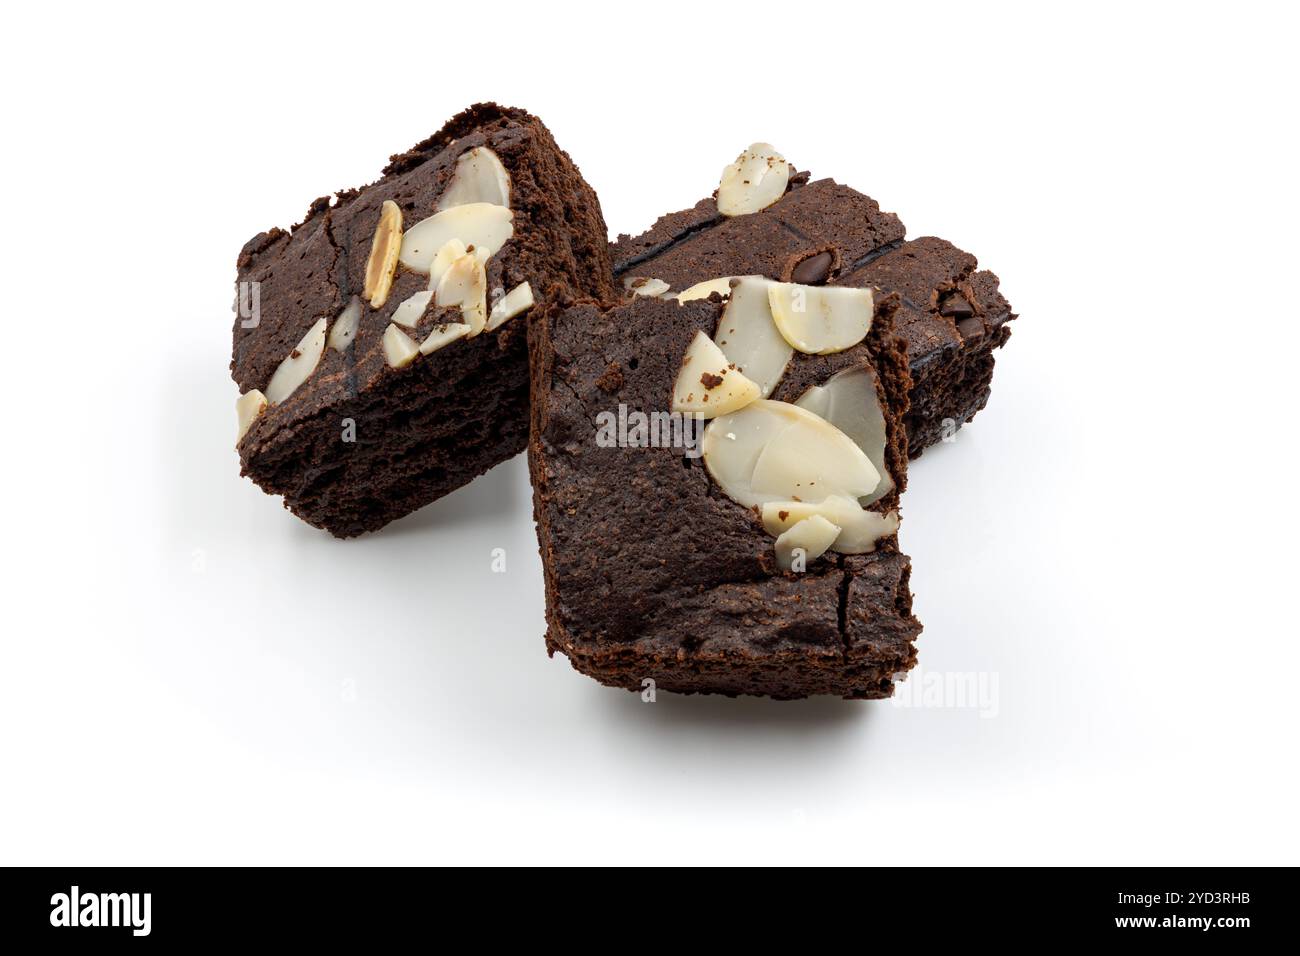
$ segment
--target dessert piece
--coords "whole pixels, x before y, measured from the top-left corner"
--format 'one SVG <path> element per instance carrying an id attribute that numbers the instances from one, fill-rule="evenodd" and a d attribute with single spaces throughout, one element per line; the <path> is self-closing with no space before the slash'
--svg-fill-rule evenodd
<path id="1" fill-rule="evenodd" d="M 852 698 L 884 698 L 915 659 L 914 641 L 921 628 L 911 611 L 910 560 L 897 549 L 898 501 L 906 479 L 905 411 L 910 380 L 902 341 L 892 329 L 899 298 L 862 289 L 827 289 L 748 278 L 729 283 L 726 302 L 719 291 L 687 301 L 638 294 L 615 306 L 591 302 L 555 303 L 536 316 L 529 332 L 533 379 L 530 463 L 547 604 L 547 651 L 565 653 L 575 668 L 610 686 L 795 698 L 823 693 Z"/>
<path id="2" fill-rule="evenodd" d="M 240 254 L 231 374 L 240 387 L 238 448 L 243 472 L 304 520 L 343 538 L 373 530 L 446 494 L 526 448 L 528 421 L 527 322 L 552 294 L 607 296 L 613 294 L 606 230 L 597 197 L 539 119 L 521 110 L 480 103 L 455 117 L 441 131 L 391 161 L 377 182 L 315 201 L 292 231 L 273 229 L 250 239 Z"/>
<path id="3" fill-rule="evenodd" d="M 900 293 L 901 308 L 896 327 L 906 343 L 914 383 L 906 421 L 912 457 L 972 419 L 988 402 L 994 362 L 992 350 L 1006 343 L 1011 331 L 1006 325 L 1014 317 L 993 273 L 976 270 L 976 258 L 937 238 L 906 241 L 902 222 L 867 196 L 827 179 L 808 182 L 809 174 L 797 172 L 767 144 L 754 144 L 724 171 L 717 196 L 702 200 L 690 209 L 666 215 L 639 237 L 621 236 L 611 247 L 615 272 L 625 289 L 662 296 L 702 297 L 715 289 L 725 294 L 728 277 L 751 274 L 806 284 L 869 285 Z M 748 205 L 737 204 L 731 193 L 749 177 L 757 184 Z"/>

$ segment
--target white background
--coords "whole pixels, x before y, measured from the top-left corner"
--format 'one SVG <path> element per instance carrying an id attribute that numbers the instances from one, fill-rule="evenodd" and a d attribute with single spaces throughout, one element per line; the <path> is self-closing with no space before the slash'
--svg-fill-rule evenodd
<path id="1" fill-rule="evenodd" d="M 3 648 L 0 652 L 0 862 L 45 864 L 438 862 L 1293 863 L 1297 861 L 1295 383 L 1298 314 L 1295 15 L 1280 5 L 915 5 L 660 2 L 577 7 L 498 1 L 487 4 L 236 4 L 142 7 L 9 5 L 3 73 L 5 336 Z M 544 654 L 541 578 L 522 457 L 377 535 L 342 543 L 299 522 L 238 474 L 228 360 L 235 253 L 255 231 L 298 221 L 311 198 L 374 179 L 385 161 L 471 102 L 492 98 L 539 113 L 600 194 L 611 232 L 634 232 L 711 192 L 723 166 L 753 139 L 770 140 L 795 164 L 862 189 L 902 216 L 912 237 L 936 233 L 979 255 L 1020 312 L 987 409 L 954 443 L 929 452 L 912 469 L 901 541 L 913 558 L 922 672 L 994 675 L 997 712 L 873 703 L 638 696 L 602 687 Z M 507 573 L 491 572 L 491 549 L 506 549 Z"/>

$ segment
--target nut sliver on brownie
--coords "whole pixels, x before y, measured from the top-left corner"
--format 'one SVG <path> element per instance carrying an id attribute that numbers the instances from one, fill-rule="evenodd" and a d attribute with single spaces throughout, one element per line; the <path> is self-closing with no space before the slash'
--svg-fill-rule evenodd
<path id="1" fill-rule="evenodd" d="M 551 306 L 536 318 L 529 335 L 534 376 L 530 462 L 546 589 L 549 651 L 565 653 L 576 669 L 614 687 L 700 692 L 798 698 L 821 693 L 863 699 L 889 696 L 895 676 L 912 667 L 920 625 L 911 612 L 908 558 L 897 550 L 898 499 L 907 479 L 903 418 L 909 380 L 902 344 L 891 329 L 898 299 L 850 289 L 855 301 L 831 303 L 825 328 L 805 317 L 825 314 L 818 290 L 757 280 L 740 283 L 726 305 L 717 294 L 685 303 L 642 295 L 613 308 L 589 302 Z M 808 349 L 826 349 L 819 355 L 789 346 L 786 334 Z M 779 332 L 774 314 L 784 309 L 787 321 Z M 746 355 L 743 373 L 733 356 Z"/>
<path id="2" fill-rule="evenodd" d="M 976 270 L 976 258 L 937 238 L 904 241 L 904 225 L 869 197 L 828 179 L 808 182 L 808 174 L 794 171 L 768 144 L 753 144 L 737 163 L 772 162 L 774 173 L 764 194 L 746 208 L 729 202 L 725 179 L 716 197 L 705 198 L 690 209 L 666 215 L 639 237 L 622 236 L 610 247 L 616 274 L 627 289 L 641 294 L 676 295 L 693 288 L 706 295 L 711 282 L 749 273 L 808 284 L 871 285 L 900 294 L 902 307 L 896 321 L 898 334 L 906 341 L 913 382 L 907 421 L 910 454 L 914 457 L 973 418 L 989 400 L 995 350 L 1008 340 L 1013 315 L 993 273 Z"/>
<path id="3" fill-rule="evenodd" d="M 239 256 L 232 375 L 240 388 L 238 449 L 243 472 L 305 521 L 343 538 L 371 531 L 442 496 L 526 448 L 528 415 L 527 322 L 550 294 L 606 296 L 612 289 L 606 230 L 597 197 L 539 119 L 521 110 L 480 103 L 455 117 L 439 133 L 392 159 L 378 182 L 313 202 L 304 221 L 287 233 L 277 228 L 250 239 Z"/>

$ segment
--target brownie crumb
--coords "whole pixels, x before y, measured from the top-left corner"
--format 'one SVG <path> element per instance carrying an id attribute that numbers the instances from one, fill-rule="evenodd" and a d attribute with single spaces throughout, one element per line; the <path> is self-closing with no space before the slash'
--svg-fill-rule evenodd
<path id="1" fill-rule="evenodd" d="M 603 391 L 611 394 L 620 390 L 624 384 L 624 377 L 621 365 L 615 362 L 610 362 L 596 382 L 597 386 Z"/>

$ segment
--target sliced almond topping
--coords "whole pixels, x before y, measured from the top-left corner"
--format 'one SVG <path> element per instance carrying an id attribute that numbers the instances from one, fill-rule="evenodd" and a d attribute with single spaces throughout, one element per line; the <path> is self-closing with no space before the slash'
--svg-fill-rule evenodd
<path id="1" fill-rule="evenodd" d="M 874 550 L 881 539 L 897 532 L 899 524 L 897 511 L 883 513 L 867 510 L 852 498 L 832 494 L 820 502 L 812 502 L 788 500 L 768 502 L 762 505 L 762 521 L 766 531 L 775 536 L 782 534 L 797 523 L 818 514 L 842 529 L 830 548 L 838 553 L 853 554 L 868 553 Z"/>
<path id="2" fill-rule="evenodd" d="M 315 370 L 324 352 L 328 320 L 322 317 L 311 328 L 300 342 L 281 363 L 272 376 L 266 388 L 266 400 L 273 405 L 279 404 L 289 397 Z"/>
<path id="3" fill-rule="evenodd" d="M 426 355 L 430 354 L 459 339 L 469 335 L 471 331 L 470 325 L 463 323 L 446 323 L 434 327 L 419 347 L 420 353 Z"/>
<path id="4" fill-rule="evenodd" d="M 398 324 L 412 329 L 416 328 L 420 320 L 428 309 L 435 293 L 427 290 L 423 290 L 415 293 L 398 305 L 391 317 L 391 321 Z"/>
<path id="5" fill-rule="evenodd" d="M 775 549 L 778 565 L 783 570 L 788 571 L 792 569 L 796 549 L 802 552 L 805 564 L 822 556 L 841 533 L 841 529 L 820 514 L 815 514 L 796 523 L 776 538 Z"/>
<path id="6" fill-rule="evenodd" d="M 389 324 L 381 340 L 386 361 L 392 368 L 401 368 L 407 365 L 419 354 L 419 350 L 414 341 L 401 328 L 394 324 Z"/>
<path id="7" fill-rule="evenodd" d="M 731 284 L 733 277 L 722 277 L 698 283 L 672 297 L 680 302 L 684 302 L 707 298 L 712 292 L 717 292 L 725 298 L 731 294 Z"/>
<path id="8" fill-rule="evenodd" d="M 717 346 L 704 332 L 699 331 L 689 344 L 676 380 L 670 410 L 702 419 L 709 419 L 735 411 L 760 397 L 759 387 L 730 364 Z"/>
<path id="9" fill-rule="evenodd" d="M 515 287 L 509 292 L 498 300 L 492 308 L 486 326 L 486 331 L 493 331 L 506 321 L 527 310 L 535 304 L 530 284 L 526 281 Z"/>
<path id="10" fill-rule="evenodd" d="M 715 338 L 719 347 L 732 363 L 749 378 L 758 384 L 763 398 L 770 396 L 779 382 L 793 354 L 793 350 L 777 329 L 772 316 L 767 288 L 776 283 L 761 277 L 745 276 L 733 281 L 729 300 L 718 322 Z"/>
<path id="11" fill-rule="evenodd" d="M 630 276 L 623 279 L 624 287 L 635 296 L 659 297 L 670 290 L 669 284 L 658 278 L 634 276 Z"/>
<path id="12" fill-rule="evenodd" d="M 456 259 L 443 276 L 437 289 L 436 301 L 439 308 L 459 307 L 464 321 L 471 327 L 470 336 L 477 336 L 485 327 L 487 318 L 486 299 L 486 276 L 483 262 L 471 252 Z"/>
<path id="13" fill-rule="evenodd" d="M 458 157 L 452 180 L 438 202 L 438 209 L 443 210 L 462 205 L 481 202 L 510 207 L 510 177 L 496 154 L 486 147 L 476 147 L 465 152 Z"/>
<path id="14" fill-rule="evenodd" d="M 845 350 L 861 342 L 870 330 L 874 311 L 872 290 L 868 288 L 806 286 L 789 283 L 772 283 L 768 289 L 771 312 L 777 328 L 789 344 L 800 351 L 811 354 L 829 354 Z"/>
<path id="15" fill-rule="evenodd" d="M 821 500 L 830 495 L 840 495 L 855 499 L 872 493 L 879 482 L 879 474 L 861 449 L 847 435 L 814 414 L 791 404 L 767 400 L 756 400 L 737 411 L 714 419 L 705 431 L 701 445 L 705 466 L 724 494 L 748 508 L 779 500 Z"/>
<path id="16" fill-rule="evenodd" d="M 236 403 L 236 409 L 238 424 L 236 444 L 242 441 L 255 419 L 266 409 L 268 402 L 261 390 L 253 389 L 240 396 Z"/>
<path id="17" fill-rule="evenodd" d="M 861 499 L 861 505 L 869 505 L 891 491 L 895 485 L 884 464 L 887 437 L 885 420 L 878 397 L 875 372 L 868 364 L 848 368 L 831 376 L 823 385 L 810 387 L 794 403 L 818 415 L 848 435 L 865 453 L 881 476 L 880 483 L 871 494 Z"/>
<path id="18" fill-rule="evenodd" d="M 354 339 L 357 333 L 363 310 L 363 303 L 359 297 L 353 296 L 349 303 L 335 321 L 329 332 L 328 341 L 328 346 L 339 352 L 344 352 Z"/>
<path id="19" fill-rule="evenodd" d="M 808 500 L 839 492 L 855 498 L 871 494 L 879 482 L 879 474 L 862 451 L 842 432 L 813 415 L 809 420 L 787 429 L 764 448 L 757 461 L 752 476 L 752 489 L 759 495 L 780 495 Z"/>
<path id="20" fill-rule="evenodd" d="M 442 277 L 454 262 L 468 251 L 464 242 L 456 238 L 447 241 L 435 255 L 432 261 L 429 274 L 430 278 L 428 288 L 435 292 Z"/>
<path id="21" fill-rule="evenodd" d="M 382 307 L 390 292 L 396 265 L 399 259 L 403 242 L 401 209 L 391 200 L 385 200 L 382 205 L 378 224 L 372 242 L 372 246 L 366 269 L 363 293 L 374 309 Z"/>
<path id="22" fill-rule="evenodd" d="M 404 266 L 422 274 L 429 274 L 434 258 L 448 241 L 455 239 L 489 257 L 495 254 L 513 234 L 513 213 L 504 206 L 482 202 L 474 202 L 448 208 L 412 226 L 402 240 L 400 260 Z"/>
<path id="23" fill-rule="evenodd" d="M 789 165 L 770 143 L 754 143 L 731 164 L 724 169 L 717 195 L 717 208 L 723 216 L 737 216 L 756 212 L 776 202 L 786 192 L 790 170 Z"/>

